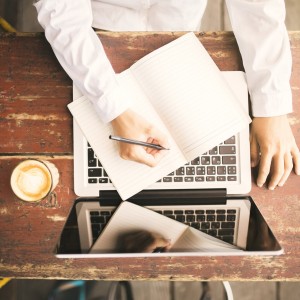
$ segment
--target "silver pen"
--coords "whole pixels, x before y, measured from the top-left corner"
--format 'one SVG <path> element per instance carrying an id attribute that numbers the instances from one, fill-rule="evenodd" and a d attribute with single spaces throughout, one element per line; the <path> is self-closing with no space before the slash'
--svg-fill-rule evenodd
<path id="1" fill-rule="evenodd" d="M 125 138 L 117 136 L 110 135 L 109 138 L 109 139 L 113 140 L 130 144 L 138 145 L 142 146 L 159 150 L 171 150 L 169 149 L 164 147 L 157 144 L 155 144 L 139 141 Z"/>

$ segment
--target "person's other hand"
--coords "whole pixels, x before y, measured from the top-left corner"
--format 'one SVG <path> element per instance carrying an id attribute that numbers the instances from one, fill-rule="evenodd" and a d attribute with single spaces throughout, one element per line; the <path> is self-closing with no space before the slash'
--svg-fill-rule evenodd
<path id="1" fill-rule="evenodd" d="M 300 175 L 300 154 L 292 132 L 286 115 L 271 117 L 254 117 L 251 127 L 250 141 L 251 155 L 251 166 L 254 167 L 259 164 L 257 183 L 259 187 L 264 186 L 269 175 L 269 181 L 268 188 L 272 190 L 277 186 L 283 186 L 287 179 L 294 165 L 294 170 L 297 175 Z"/>
<path id="2" fill-rule="evenodd" d="M 136 113 L 129 109 L 116 118 L 111 122 L 112 126 L 113 126 L 114 134 L 121 137 L 160 145 L 166 148 L 169 148 L 167 137 L 153 125 Z M 151 148 L 143 147 L 138 145 L 134 145 L 126 143 L 118 142 L 120 155 L 123 159 L 130 160 L 145 164 L 151 167 L 156 166 L 161 159 L 165 154 L 165 150 L 158 150 Z"/>

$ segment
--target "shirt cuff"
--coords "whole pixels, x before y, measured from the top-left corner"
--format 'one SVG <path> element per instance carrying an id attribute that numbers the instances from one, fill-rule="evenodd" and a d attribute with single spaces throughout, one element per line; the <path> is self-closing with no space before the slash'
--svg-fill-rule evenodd
<path id="1" fill-rule="evenodd" d="M 254 94 L 256 93 L 251 94 L 252 109 L 252 113 L 254 117 L 271 117 L 283 115 L 293 112 L 292 101 L 292 94 L 290 89 L 280 93 L 264 95 L 260 94 Z"/>
<path id="2" fill-rule="evenodd" d="M 131 100 L 127 95 L 123 88 L 122 89 L 119 85 L 115 85 L 113 89 L 106 93 L 96 101 L 93 101 L 94 106 L 97 113 L 101 119 L 104 123 L 107 123 L 111 121 L 128 109 L 131 105 Z"/>

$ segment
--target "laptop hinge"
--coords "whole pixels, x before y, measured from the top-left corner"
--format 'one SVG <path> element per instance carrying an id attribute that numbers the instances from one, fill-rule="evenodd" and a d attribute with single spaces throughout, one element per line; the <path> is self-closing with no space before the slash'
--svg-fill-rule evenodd
<path id="1" fill-rule="evenodd" d="M 222 204 L 226 203 L 226 189 L 189 189 L 187 190 L 144 190 L 135 195 L 127 200 L 128 201 L 145 205 L 148 204 L 155 204 L 166 203 L 166 199 L 168 204 L 182 204 L 183 199 L 185 204 L 195 204 L 200 202 L 204 204 L 207 203 L 211 203 L 213 199 L 214 204 Z M 99 196 L 101 205 L 110 203 L 115 201 L 120 202 L 121 200 L 119 194 L 115 191 L 99 191 Z"/>

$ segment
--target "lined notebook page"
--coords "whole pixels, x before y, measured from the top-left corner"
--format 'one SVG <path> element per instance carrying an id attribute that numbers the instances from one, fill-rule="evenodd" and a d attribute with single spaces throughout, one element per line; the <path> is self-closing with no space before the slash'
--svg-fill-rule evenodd
<path id="1" fill-rule="evenodd" d="M 193 33 L 189 33 L 142 58 L 130 68 L 134 77 L 156 110 L 160 115 L 187 159 L 190 160 L 214 147 L 242 129 L 249 124 L 250 119 L 240 106 L 239 102 L 223 78 L 219 70 L 202 45 Z"/>
<path id="2" fill-rule="evenodd" d="M 235 246 L 220 240 L 214 237 L 204 233 L 192 227 L 188 227 L 185 231 L 175 243 L 170 250 L 170 252 L 193 252 L 197 251 L 206 252 L 241 252 L 242 250 Z"/>
<path id="3" fill-rule="evenodd" d="M 79 98 L 68 105 L 73 116 L 79 125 L 83 133 L 97 155 L 115 187 L 123 200 L 127 199 L 183 165 L 187 162 L 174 141 L 167 131 L 162 122 L 150 104 L 146 100 L 144 95 L 140 93 L 139 89 L 132 80 L 129 73 L 125 72 L 118 77 L 120 83 L 124 88 L 124 93 L 129 93 L 129 97 L 133 98 L 133 106 L 134 110 L 144 116 L 169 136 L 170 150 L 166 151 L 166 154 L 157 166 L 152 168 L 142 164 L 122 159 L 119 155 L 118 146 L 118 142 L 109 139 L 109 135 L 114 133 L 110 125 L 102 123 L 89 100 L 84 97 Z"/>
<path id="4" fill-rule="evenodd" d="M 118 239 L 120 235 L 133 231 L 145 230 L 149 232 L 158 234 L 166 239 L 169 239 L 172 245 L 181 235 L 188 226 L 145 208 L 129 202 L 122 202 L 120 205 L 91 249 L 90 253 L 101 253 L 114 252 L 116 249 Z"/>

